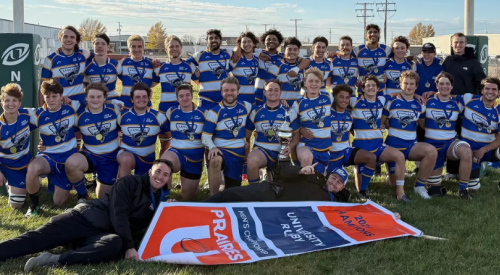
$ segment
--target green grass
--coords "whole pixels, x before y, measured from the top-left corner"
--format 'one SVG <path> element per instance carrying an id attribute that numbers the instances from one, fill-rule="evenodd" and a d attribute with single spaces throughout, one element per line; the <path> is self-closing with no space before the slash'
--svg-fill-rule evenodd
<path id="1" fill-rule="evenodd" d="M 54 268 L 36 268 L 34 274 L 258 274 L 485 274 L 499 274 L 500 266 L 497 255 L 500 232 L 498 228 L 500 224 L 500 192 L 496 189 L 500 176 L 500 171 L 488 168 L 488 176 L 481 179 L 483 185 L 472 201 L 464 201 L 458 198 L 458 182 L 454 180 L 443 181 L 443 185 L 453 192 L 443 198 L 434 198 L 428 202 L 412 194 L 412 187 L 416 176 L 406 177 L 406 192 L 413 198 L 409 206 L 399 202 L 394 198 L 395 188 L 385 184 L 385 177 L 375 177 L 370 185 L 371 199 L 392 211 L 401 213 L 403 220 L 423 231 L 425 234 L 450 239 L 446 241 L 433 241 L 420 238 L 404 238 L 377 242 L 357 246 L 264 261 L 251 264 L 219 266 L 185 266 L 160 263 L 141 263 L 122 260 L 106 264 L 92 265 L 82 265 Z M 45 183 L 41 195 L 41 203 L 44 210 L 42 217 L 30 219 L 23 218 L 26 207 L 19 211 L 14 211 L 7 207 L 7 197 L 0 197 L 0 241 L 17 236 L 28 230 L 33 230 L 47 222 L 51 216 L 61 213 L 67 208 L 74 206 L 76 199 L 75 193 L 61 209 L 52 208 L 51 198 L 46 192 Z M 0 263 L 0 274 L 20 274 L 28 256 Z M 207 191 L 200 190 L 197 200 L 208 197 Z M 355 192 L 352 176 L 347 186 L 351 192 Z M 173 197 L 179 199 L 179 191 L 173 191 Z M 51 251 L 55 253 L 63 252 L 63 247 Z M 408 163 L 407 170 L 413 169 L 413 163 Z M 173 183 L 178 183 L 179 179 L 176 175 Z M 155 94 L 155 107 L 159 97 Z"/>

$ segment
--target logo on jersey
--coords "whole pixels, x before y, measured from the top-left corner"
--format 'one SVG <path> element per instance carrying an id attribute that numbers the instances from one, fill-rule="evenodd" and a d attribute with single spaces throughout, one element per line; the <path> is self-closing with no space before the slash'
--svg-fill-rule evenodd
<path id="1" fill-rule="evenodd" d="M 89 77 L 89 81 L 92 83 L 100 83 L 107 84 L 109 82 L 110 78 L 109 76 L 105 76 L 103 80 L 102 81 L 100 77 Z"/>
<path id="2" fill-rule="evenodd" d="M 264 63 L 264 67 L 266 70 L 270 68 L 270 67 L 274 65 L 272 61 L 267 61 Z"/>
<path id="3" fill-rule="evenodd" d="M 291 85 L 294 90 L 296 90 L 300 89 L 302 81 L 302 76 L 300 75 L 293 77 L 292 77 L 287 74 L 286 76 L 289 84 Z"/>
<path id="4" fill-rule="evenodd" d="M 134 83 L 134 84 L 142 82 L 141 76 L 144 76 L 145 73 L 145 69 L 139 69 L 139 73 L 135 68 L 128 68 L 128 73 L 130 78 Z"/>
<path id="5" fill-rule="evenodd" d="M 252 69 L 243 69 L 243 71 L 246 76 L 246 78 L 249 84 L 255 83 L 254 82 L 257 76 L 257 72 L 255 71 L 250 70 Z"/>
<path id="6" fill-rule="evenodd" d="M 140 127 L 127 127 L 127 130 L 131 139 L 135 142 L 137 146 L 140 146 L 144 138 L 145 139 L 146 138 L 150 130 L 150 128 L 148 127 L 143 127 L 142 132 Z"/>
<path id="7" fill-rule="evenodd" d="M 486 129 L 490 126 L 488 122 L 484 117 L 474 113 L 472 113 L 471 118 L 472 118 L 472 122 L 477 126 L 479 131 L 483 131 L 481 130 Z"/>
<path id="8" fill-rule="evenodd" d="M 269 142 L 274 141 L 272 140 L 277 141 L 276 137 L 275 137 L 278 131 L 277 130 L 281 125 L 283 123 L 280 123 L 274 122 L 272 127 L 270 124 L 271 123 L 262 123 L 261 126 L 264 136 L 266 137 Z M 273 130 L 273 134 L 275 135 L 268 135 L 268 131 L 272 129 Z"/>
<path id="9" fill-rule="evenodd" d="M 8 48 L 4 51 L 1 57 L 2 61 L 2 65 L 9 66 L 14 66 L 19 64 L 23 62 L 28 56 L 30 51 L 29 49 L 29 45 L 25 43 L 16 43 Z"/>
<path id="10" fill-rule="evenodd" d="M 231 119 L 229 120 L 223 121 L 224 124 L 229 131 L 233 131 L 235 127 L 241 127 L 243 124 L 243 118 L 238 118 L 237 123 L 237 125 L 234 125 L 233 121 Z"/>
<path id="11" fill-rule="evenodd" d="M 71 85 L 72 85 L 79 75 L 79 66 L 78 64 L 70 67 L 67 67 L 59 68 L 59 70 L 64 79 Z"/>
<path id="12" fill-rule="evenodd" d="M 438 126 L 439 128 L 443 128 L 448 120 L 447 119 L 445 113 L 442 111 L 436 111 L 432 110 L 431 113 L 433 119 Z"/>
<path id="13" fill-rule="evenodd" d="M 375 69 L 378 67 L 376 66 L 378 65 L 374 64 L 373 60 L 362 60 L 363 66 L 367 73 L 368 74 L 372 74 Z"/>
<path id="14" fill-rule="evenodd" d="M 332 132 L 336 133 L 336 134 L 340 132 L 342 136 L 347 132 L 349 131 L 350 127 L 349 121 L 348 123 L 347 120 L 345 124 L 343 123 L 340 124 L 340 130 L 338 123 L 334 122 L 332 122 L 331 129 L 332 127 Z"/>
<path id="15" fill-rule="evenodd" d="M 414 112 L 402 111 L 396 111 L 396 115 L 398 120 L 403 130 L 404 129 L 413 122 L 415 118 L 415 114 Z"/>
<path id="16" fill-rule="evenodd" d="M 388 72 L 389 76 L 389 80 L 390 78 L 397 87 L 398 89 L 400 86 L 400 77 L 401 73 L 399 72 L 395 72 L 392 71 Z"/>
<path id="17" fill-rule="evenodd" d="M 344 70 L 339 70 L 339 74 L 341 77 L 342 78 L 351 78 L 355 76 L 356 74 L 356 69 L 349 69 L 346 75 Z"/>
<path id="18" fill-rule="evenodd" d="M 175 126 L 178 132 L 180 132 L 185 135 L 187 139 L 189 139 L 189 135 L 191 132 L 188 127 L 185 123 L 176 123 Z M 193 133 L 196 133 L 198 126 L 199 125 L 195 124 L 193 126 Z M 190 128 L 191 126 L 191 121 L 190 123 Z"/>
<path id="19" fill-rule="evenodd" d="M 100 134 L 104 137 L 103 138 L 101 141 L 103 143 L 106 137 L 109 133 L 111 128 L 111 123 L 103 123 L 100 130 L 98 130 L 96 126 L 90 126 L 88 127 L 88 131 L 94 136 L 98 135 L 96 134 Z"/>
<path id="20" fill-rule="evenodd" d="M 179 86 L 184 82 L 175 75 L 168 74 L 166 75 L 165 75 L 167 82 L 174 88 Z"/>
<path id="21" fill-rule="evenodd" d="M 225 60 L 224 63 L 220 63 L 221 65 L 217 62 L 208 62 L 208 66 L 209 66 L 212 72 L 217 78 L 217 79 L 221 79 L 221 78 L 225 72 L 225 68 L 221 67 L 221 66 L 225 66 Z"/>
<path id="22" fill-rule="evenodd" d="M 17 133 L 12 146 L 10 147 L 14 147 L 16 148 L 18 152 L 22 150 L 25 146 L 25 145 L 29 140 L 29 136 L 30 132 L 29 129 L 26 129 L 21 132 Z"/>
<path id="23" fill-rule="evenodd" d="M 60 136 L 63 141 L 65 140 L 65 137 L 66 135 L 69 131 L 69 119 L 64 119 L 59 122 L 60 123 L 55 123 L 60 125 L 58 125 L 59 132 L 57 132 L 56 127 L 55 129 L 54 125 L 50 125 L 49 128 L 56 136 Z"/>
<path id="24" fill-rule="evenodd" d="M 363 116 L 365 121 L 369 126 L 371 128 L 374 126 L 372 125 L 377 125 L 378 116 L 377 118 L 374 117 L 370 111 L 362 111 Z"/>

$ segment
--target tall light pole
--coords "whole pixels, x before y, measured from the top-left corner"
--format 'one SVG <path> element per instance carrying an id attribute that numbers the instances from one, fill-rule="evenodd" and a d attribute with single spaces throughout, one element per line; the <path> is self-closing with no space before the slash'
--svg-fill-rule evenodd
<path id="1" fill-rule="evenodd" d="M 13 2 L 13 32 L 16 33 L 24 33 L 24 0 L 12 0 Z"/>
<path id="2" fill-rule="evenodd" d="M 464 34 L 467 35 L 474 35 L 474 0 L 465 0 L 464 7 Z"/>
<path id="3" fill-rule="evenodd" d="M 297 37 L 297 21 L 302 21 L 302 19 L 290 19 L 290 21 L 295 21 L 295 37 Z"/>

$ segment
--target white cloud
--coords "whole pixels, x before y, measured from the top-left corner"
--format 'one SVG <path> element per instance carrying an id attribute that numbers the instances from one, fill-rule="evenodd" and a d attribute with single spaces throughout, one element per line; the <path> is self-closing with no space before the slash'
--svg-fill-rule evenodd
<path id="1" fill-rule="evenodd" d="M 282 8 L 297 8 L 297 4 L 287 3 L 274 3 L 269 6 L 275 7 Z"/>

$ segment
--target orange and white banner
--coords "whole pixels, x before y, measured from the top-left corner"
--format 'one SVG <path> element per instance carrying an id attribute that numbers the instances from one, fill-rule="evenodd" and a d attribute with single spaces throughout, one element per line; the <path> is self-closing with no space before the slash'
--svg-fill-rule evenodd
<path id="1" fill-rule="evenodd" d="M 392 238 L 411 236 L 418 237 L 422 235 L 421 231 L 402 221 L 395 218 L 392 212 L 371 201 L 361 204 L 350 204 L 330 202 L 262 202 L 213 204 L 215 203 L 161 203 L 139 249 L 139 257 L 145 261 L 158 261 L 181 264 L 211 265 L 245 263 L 352 245 Z"/>

